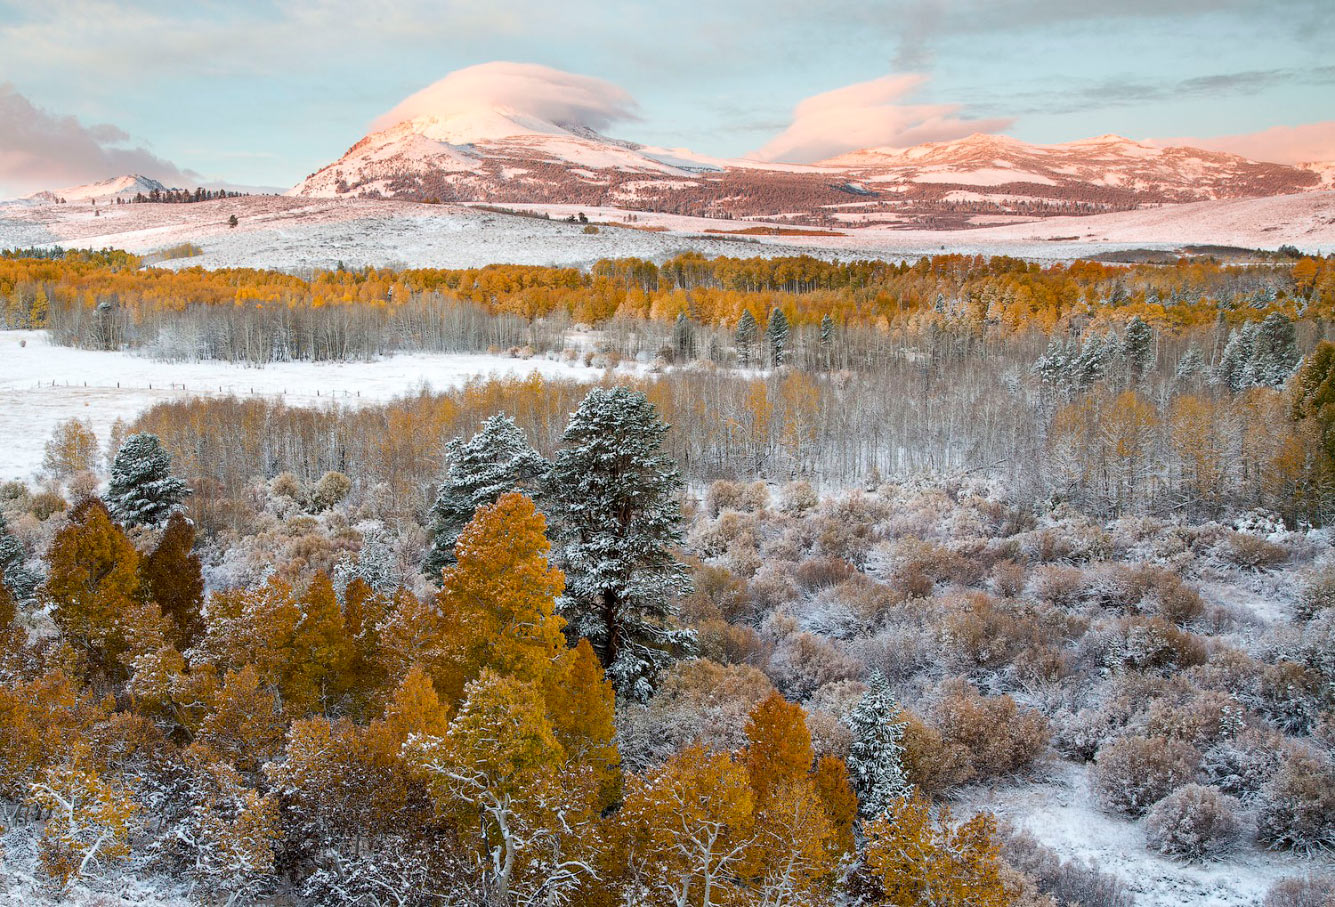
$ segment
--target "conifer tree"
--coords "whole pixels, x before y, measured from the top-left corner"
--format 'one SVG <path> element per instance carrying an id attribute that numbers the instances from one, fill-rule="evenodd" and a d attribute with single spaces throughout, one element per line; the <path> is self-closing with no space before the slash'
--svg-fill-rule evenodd
<path id="1" fill-rule="evenodd" d="M 674 349 L 677 361 L 686 362 L 695 357 L 696 348 L 694 327 L 686 312 L 678 313 L 677 319 L 674 324 L 673 337 Z"/>
<path id="2" fill-rule="evenodd" d="M 1127 322 L 1123 338 L 1122 347 L 1128 370 L 1130 380 L 1137 383 L 1154 363 L 1153 329 L 1137 315 Z"/>
<path id="3" fill-rule="evenodd" d="M 0 514 L 0 581 L 8 590 L 16 602 L 23 602 L 31 599 L 40 583 L 40 577 L 26 567 L 27 555 L 21 542 L 9 530 L 3 514 Z"/>
<path id="4" fill-rule="evenodd" d="M 161 524 L 178 506 L 188 492 L 184 481 L 172 475 L 170 457 L 156 435 L 138 432 L 126 439 L 114 459 L 106 498 L 109 510 L 118 521 L 128 526 Z"/>
<path id="5" fill-rule="evenodd" d="M 735 334 L 735 339 L 740 363 L 744 366 L 750 364 L 753 348 L 758 332 L 758 325 L 755 318 L 749 310 L 744 310 L 738 321 Z"/>
<path id="6" fill-rule="evenodd" d="M 619 694 L 643 701 L 652 693 L 660 673 L 677 654 L 693 645 L 691 632 L 674 627 L 675 597 L 689 586 L 686 571 L 673 550 L 681 541 L 681 513 L 676 494 L 682 484 L 674 464 L 660 449 L 667 429 L 643 393 L 618 387 L 594 389 L 586 396 L 565 431 L 550 479 L 550 492 L 556 511 L 561 563 L 566 575 L 566 595 L 563 607 L 570 639 L 588 638 Z"/>
<path id="7" fill-rule="evenodd" d="M 1245 372 L 1247 383 L 1256 386 L 1280 387 L 1286 382 L 1298 363 L 1299 357 L 1297 350 L 1295 326 L 1286 316 L 1278 312 L 1272 312 L 1255 330 L 1252 353 Z"/>
<path id="8" fill-rule="evenodd" d="M 502 413 L 489 418 L 471 439 L 454 438 L 447 447 L 450 466 L 447 478 L 440 486 L 430 514 L 431 545 L 422 568 L 433 579 L 439 578 L 441 571 L 454 562 L 454 548 L 460 534 L 479 508 L 493 504 L 505 493 L 518 490 L 532 493 L 549 465 L 531 446 L 521 430 L 509 416 Z"/>
<path id="9" fill-rule="evenodd" d="M 899 705 L 890 691 L 888 683 L 880 672 L 875 672 L 870 679 L 869 689 L 849 715 L 847 721 L 853 736 L 847 761 L 847 768 L 864 817 L 873 818 L 881 816 L 897 801 L 908 795 L 913 788 L 904 771 L 902 740 L 905 726 Z"/>
<path id="10" fill-rule="evenodd" d="M 790 335 L 790 329 L 788 320 L 782 310 L 776 307 L 772 310 L 766 331 L 766 336 L 769 346 L 771 364 L 776 367 L 783 365 L 786 359 Z"/>

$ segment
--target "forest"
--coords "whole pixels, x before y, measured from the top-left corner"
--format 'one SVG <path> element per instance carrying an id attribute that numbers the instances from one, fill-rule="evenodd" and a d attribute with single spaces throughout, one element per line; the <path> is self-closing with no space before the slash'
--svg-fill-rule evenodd
<path id="1" fill-rule="evenodd" d="M 340 358 L 465 349 L 579 361 L 578 380 L 494 379 L 375 405 L 301 409 L 271 399 L 198 398 L 157 405 L 103 439 L 74 419 L 51 436 L 39 480 L 0 485 L 0 894 L 22 902 L 514 905 L 884 905 L 1106 907 L 1172 902 L 1143 877 L 1205 865 L 1234 870 L 1234 886 L 1268 907 L 1305 907 L 1335 896 L 1328 856 L 1335 844 L 1335 566 L 1328 527 L 1335 505 L 1335 345 L 1328 336 L 1335 261 L 1297 257 L 1242 264 L 1052 265 L 946 255 L 909 264 L 742 259 L 601 262 L 589 271 L 541 268 L 311 274 L 149 269 L 124 252 L 0 258 L 0 297 L 8 327 L 45 327 L 62 343 L 170 358 Z M 1134 852 L 1104 866 L 1074 856 L 1024 824 L 1024 792 L 1079 797 L 1089 825 L 1131 831 Z"/>

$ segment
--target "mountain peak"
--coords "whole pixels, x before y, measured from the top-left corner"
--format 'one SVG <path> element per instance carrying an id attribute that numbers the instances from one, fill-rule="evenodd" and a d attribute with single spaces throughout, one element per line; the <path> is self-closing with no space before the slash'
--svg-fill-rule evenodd
<path id="1" fill-rule="evenodd" d="M 166 191 L 168 187 L 156 180 L 141 174 L 126 174 L 91 183 L 51 190 L 42 190 L 25 197 L 30 200 L 52 202 L 62 199 L 67 202 L 84 201 L 92 201 L 101 202 L 132 198 L 139 193 L 148 194 L 155 190 Z"/>

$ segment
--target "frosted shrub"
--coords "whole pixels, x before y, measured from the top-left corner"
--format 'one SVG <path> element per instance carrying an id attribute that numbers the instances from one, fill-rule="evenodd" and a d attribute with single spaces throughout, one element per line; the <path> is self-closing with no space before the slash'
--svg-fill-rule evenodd
<path id="1" fill-rule="evenodd" d="M 1019 707 L 1010 696 L 983 697 L 973 686 L 958 680 L 946 682 L 942 696 L 933 710 L 933 717 L 946 745 L 963 747 L 968 753 L 975 776 L 982 778 L 1006 775 L 1028 768 L 1046 748 L 1051 736 L 1051 729 L 1046 719 L 1036 711 Z"/>
<path id="2" fill-rule="evenodd" d="M 317 482 L 312 490 L 311 497 L 311 505 L 314 510 L 319 511 L 330 509 L 345 499 L 352 487 L 352 483 L 348 476 L 336 471 L 328 471 Z"/>
<path id="3" fill-rule="evenodd" d="M 1180 705 L 1161 699 L 1151 702 L 1147 723 L 1147 735 L 1180 740 L 1199 747 L 1210 745 L 1241 730 L 1243 725 L 1244 709 L 1231 695 L 1217 691 L 1209 691 L 1192 696 Z"/>
<path id="4" fill-rule="evenodd" d="M 1132 817 L 1142 816 L 1157 802 L 1178 787 L 1195 778 L 1200 761 L 1200 755 L 1194 747 L 1180 741 L 1132 736 L 1108 743 L 1099 750 L 1093 772 L 1093 787 L 1101 806 L 1109 811 Z"/>
<path id="5" fill-rule="evenodd" d="M 740 483 L 727 480 L 718 480 L 711 483 L 706 494 L 705 503 L 706 508 L 710 515 L 716 517 L 724 510 L 740 510 L 742 487 Z"/>
<path id="6" fill-rule="evenodd" d="M 1310 875 L 1304 878 L 1292 878 L 1281 880 L 1271 887 L 1263 902 L 1261 907 L 1328 907 L 1335 902 L 1335 876 L 1325 875 Z"/>
<path id="7" fill-rule="evenodd" d="M 1302 620 L 1310 620 L 1319 613 L 1335 606 L 1335 564 L 1328 563 L 1307 572 L 1301 580 L 1295 614 Z"/>
<path id="8" fill-rule="evenodd" d="M 1040 567 L 1035 573 L 1035 592 L 1040 600 L 1051 605 L 1070 608 L 1079 604 L 1083 596 L 1085 587 L 1084 572 L 1078 568 L 1058 565 Z"/>
<path id="9" fill-rule="evenodd" d="M 1134 902 L 1117 876 L 1099 872 L 1093 865 L 1074 860 L 1064 862 L 1055 851 L 1041 844 L 1030 833 L 1003 827 L 1001 831 L 1002 855 L 1006 863 L 1033 879 L 1041 893 L 1050 896 L 1058 905 L 1079 905 L 1083 907 L 1133 907 Z"/>
<path id="10" fill-rule="evenodd" d="M 815 508 L 819 503 L 819 496 L 810 484 L 802 479 L 787 484 L 783 486 L 780 493 L 781 509 L 786 513 L 801 514 Z"/>
<path id="11" fill-rule="evenodd" d="M 1212 788 L 1196 784 L 1187 784 L 1162 799 L 1149 811 L 1146 822 L 1147 845 L 1161 854 L 1191 860 L 1218 859 L 1232 849 L 1240 836 L 1241 826 L 1236 814 L 1238 801 Z"/>
<path id="12" fill-rule="evenodd" d="M 741 508 L 749 512 L 757 512 L 766 510 L 770 506 L 771 498 L 769 489 L 766 483 L 762 481 L 756 481 L 747 485 L 742 489 L 740 497 Z"/>
<path id="13" fill-rule="evenodd" d="M 1335 771 L 1327 754 L 1294 751 L 1284 757 L 1276 774 L 1262 788 L 1260 809 L 1257 822 L 1259 839 L 1273 848 L 1285 848 L 1307 853 L 1335 848 Z"/>
<path id="14" fill-rule="evenodd" d="M 1226 562 L 1245 569 L 1258 570 L 1276 566 L 1289 558 L 1289 550 L 1284 546 L 1270 541 L 1262 537 L 1247 533 L 1233 532 L 1226 537 L 1218 549 L 1218 553 Z"/>
<path id="15" fill-rule="evenodd" d="M 799 632 L 789 635 L 779 642 L 770 658 L 767 673 L 776 686 L 791 700 L 805 700 L 823 685 L 835 681 L 859 678 L 866 670 L 862 663 L 815 634 Z"/>
<path id="16" fill-rule="evenodd" d="M 1283 736 L 1272 731 L 1245 729 L 1233 739 L 1225 739 L 1204 751 L 1201 768 L 1203 777 L 1213 786 L 1246 802 L 1256 798 L 1264 786 L 1277 772 L 1287 745 Z"/>
<path id="17" fill-rule="evenodd" d="M 998 563 L 993 567 L 992 576 L 993 585 L 998 594 L 1008 597 L 1019 597 L 1023 592 L 1028 580 L 1028 570 L 1024 565 L 1011 560 L 1005 560 Z"/>

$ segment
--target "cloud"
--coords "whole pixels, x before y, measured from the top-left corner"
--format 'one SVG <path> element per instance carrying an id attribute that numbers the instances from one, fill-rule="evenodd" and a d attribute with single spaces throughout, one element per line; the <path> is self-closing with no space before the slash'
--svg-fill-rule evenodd
<path id="1" fill-rule="evenodd" d="M 59 116 L 35 106 L 10 83 L 0 84 L 0 188 L 12 193 L 57 188 L 133 173 L 149 176 L 170 185 L 183 185 L 197 175 L 179 168 L 142 147 L 123 147 L 131 138 L 120 128 L 107 124 L 85 125 L 73 116 Z"/>
<path id="2" fill-rule="evenodd" d="M 1324 121 L 1294 126 L 1277 126 L 1253 133 L 1208 137 L 1186 137 L 1149 140 L 1154 144 L 1166 146 L 1181 145 L 1236 154 L 1255 160 L 1289 164 L 1312 162 L 1335 161 L 1335 121 Z"/>
<path id="3" fill-rule="evenodd" d="M 897 103 L 923 84 L 927 77 L 919 73 L 888 76 L 847 86 L 808 98 L 795 107 L 791 124 L 783 132 L 750 156 L 759 160 L 810 163 L 850 151 L 873 147 L 905 147 L 925 142 L 954 140 L 977 132 L 995 132 L 1006 128 L 1014 121 L 1010 118 L 970 119 L 956 116 L 962 106 L 954 104 L 914 105 Z"/>
<path id="4" fill-rule="evenodd" d="M 446 116 L 502 108 L 551 122 L 576 124 L 601 131 L 613 122 L 636 118 L 637 103 L 625 90 L 605 80 L 566 72 L 542 65 L 496 61 L 460 69 L 406 99 L 392 110 L 375 121 L 372 127 L 376 131 L 422 115 Z"/>

